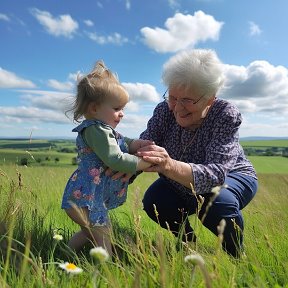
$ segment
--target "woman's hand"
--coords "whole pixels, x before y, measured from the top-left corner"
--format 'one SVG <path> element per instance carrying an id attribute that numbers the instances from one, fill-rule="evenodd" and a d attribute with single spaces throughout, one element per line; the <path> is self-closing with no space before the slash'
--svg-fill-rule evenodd
<path id="1" fill-rule="evenodd" d="M 157 172 L 162 174 L 168 178 L 177 182 L 189 188 L 193 185 L 193 172 L 190 164 L 172 159 L 169 155 L 165 148 L 159 146 L 155 145 L 149 145 L 139 149 L 137 155 L 138 156 L 143 158 L 143 160 L 148 162 L 152 164 L 152 166 L 144 170 L 146 172 Z"/>
<path id="2" fill-rule="evenodd" d="M 157 172 L 162 174 L 165 175 L 171 171 L 172 171 L 174 166 L 175 166 L 175 160 L 172 159 L 164 148 L 154 144 L 152 145 L 146 145 L 146 146 L 139 149 L 138 150 L 136 155 L 140 157 L 142 157 L 143 160 L 148 162 L 152 164 L 152 166 L 144 170 L 146 172 Z"/>

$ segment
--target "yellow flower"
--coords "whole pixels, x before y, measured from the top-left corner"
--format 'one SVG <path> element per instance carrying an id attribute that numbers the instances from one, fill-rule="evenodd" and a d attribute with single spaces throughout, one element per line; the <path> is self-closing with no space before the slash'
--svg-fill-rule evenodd
<path id="1" fill-rule="evenodd" d="M 99 260 L 100 262 L 104 262 L 108 260 L 109 256 L 108 252 L 103 248 L 101 247 L 95 247 L 90 250 L 90 255 L 95 258 Z"/>
<path id="2" fill-rule="evenodd" d="M 72 263 L 67 262 L 63 263 L 60 263 L 59 266 L 61 268 L 67 272 L 68 273 L 74 274 L 78 274 L 83 272 L 83 269 L 82 269 L 78 267 L 74 264 Z"/>

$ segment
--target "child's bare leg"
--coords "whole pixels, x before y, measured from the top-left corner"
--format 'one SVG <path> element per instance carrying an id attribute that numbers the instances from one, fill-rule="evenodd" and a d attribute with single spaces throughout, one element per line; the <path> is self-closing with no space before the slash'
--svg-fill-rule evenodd
<path id="1" fill-rule="evenodd" d="M 66 212 L 71 219 L 76 223 L 80 225 L 81 231 L 73 235 L 68 244 L 72 249 L 78 250 L 82 248 L 87 241 L 92 241 L 95 246 L 101 246 L 106 249 L 110 256 L 112 253 L 111 241 L 110 237 L 111 231 L 110 222 L 105 226 L 97 226 L 91 227 L 90 225 L 88 216 L 89 212 L 87 208 L 72 207 L 74 208 L 66 209 Z"/>
<path id="2" fill-rule="evenodd" d="M 76 252 L 80 250 L 89 240 L 87 237 L 86 233 L 82 230 L 81 230 L 77 232 L 69 239 L 68 246 L 72 249 L 76 251 Z"/>
<path id="3" fill-rule="evenodd" d="M 109 255 L 111 256 L 112 254 L 111 235 L 111 229 L 110 225 L 106 225 L 108 226 L 95 226 L 88 229 L 90 231 L 87 231 L 86 227 L 85 229 L 92 239 L 95 246 L 100 246 L 106 249 Z"/>
<path id="4" fill-rule="evenodd" d="M 76 223 L 80 225 L 81 229 L 80 231 L 74 234 L 71 238 L 68 243 L 68 246 L 72 249 L 78 251 L 85 245 L 87 241 L 89 241 L 90 237 L 87 238 L 87 234 L 83 231 L 82 227 L 89 227 L 88 213 L 88 209 L 86 208 L 81 208 L 74 206 L 76 207 L 70 208 L 65 210 L 68 216 Z"/>

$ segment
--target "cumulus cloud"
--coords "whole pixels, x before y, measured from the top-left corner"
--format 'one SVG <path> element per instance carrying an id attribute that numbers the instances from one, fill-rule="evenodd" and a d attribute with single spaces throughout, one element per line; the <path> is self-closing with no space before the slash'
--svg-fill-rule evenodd
<path id="1" fill-rule="evenodd" d="M 33 123 L 37 122 L 37 123 L 41 122 L 48 123 L 66 124 L 69 122 L 68 121 L 64 114 L 59 113 L 56 111 L 50 110 L 40 109 L 36 107 L 21 106 L 15 107 L 6 107 L 8 106 L 2 107 L 0 105 L 0 113 L 2 116 L 2 120 L 3 122 L 7 122 L 12 120 L 17 123 L 23 123 L 28 122 Z"/>
<path id="2" fill-rule="evenodd" d="M 251 20 L 249 23 L 249 30 L 250 36 L 260 35 L 262 32 L 259 26 L 253 22 Z"/>
<path id="3" fill-rule="evenodd" d="M 156 28 L 144 27 L 140 30 L 143 37 L 143 42 L 152 49 L 160 53 L 175 52 L 186 48 L 195 46 L 197 43 L 209 40 L 217 41 L 219 37 L 221 29 L 224 23 L 215 20 L 213 16 L 208 15 L 201 11 L 196 11 L 194 15 L 177 13 L 172 17 L 167 19 L 164 25 L 165 29 L 157 27 Z"/>
<path id="4" fill-rule="evenodd" d="M 88 19 L 86 20 L 84 20 L 84 24 L 89 27 L 90 27 L 94 26 L 94 22 Z"/>
<path id="5" fill-rule="evenodd" d="M 73 101 L 74 99 L 72 94 L 70 93 L 52 91 L 38 90 L 22 90 L 18 92 L 20 92 L 22 101 L 26 102 L 27 106 L 34 107 L 41 109 L 57 111 L 61 112 L 63 115 L 63 113 Z"/>
<path id="6" fill-rule="evenodd" d="M 288 69 L 283 66 L 274 66 L 268 62 L 258 60 L 250 63 L 247 67 L 231 65 L 224 65 L 224 69 L 226 77 L 225 85 L 219 96 L 232 100 L 240 106 L 243 112 L 257 112 L 270 113 L 270 115 L 280 113 L 288 113 Z"/>
<path id="7" fill-rule="evenodd" d="M 76 72 L 78 73 L 70 73 L 68 77 L 68 80 L 64 82 L 61 82 L 55 79 L 49 79 L 47 83 L 48 86 L 55 89 L 55 90 L 64 91 L 72 91 L 76 84 L 75 84 L 79 76 L 80 78 L 81 76 L 80 72 Z"/>
<path id="8" fill-rule="evenodd" d="M 127 90 L 130 96 L 130 100 L 135 101 L 144 101 L 159 102 L 160 98 L 154 86 L 151 85 L 146 83 L 122 83 L 123 85 Z"/>
<path id="9" fill-rule="evenodd" d="M 178 8 L 180 6 L 179 1 L 180 0 L 168 0 L 168 2 L 169 6 L 173 9 Z"/>
<path id="10" fill-rule="evenodd" d="M 46 11 L 42 11 L 36 8 L 31 9 L 32 14 L 45 29 L 48 33 L 52 35 L 57 37 L 59 36 L 63 36 L 71 39 L 76 32 L 79 26 L 77 22 L 69 15 L 68 14 L 57 16 L 59 17 L 53 17 L 50 13 Z"/>
<path id="11" fill-rule="evenodd" d="M 125 6 L 127 10 L 130 10 L 131 6 L 131 4 L 130 0 L 126 0 L 125 2 Z"/>
<path id="12" fill-rule="evenodd" d="M 6 14 L 0 13 L 0 20 L 1 20 L 9 22 L 10 20 L 10 19 Z"/>
<path id="13" fill-rule="evenodd" d="M 36 86 L 32 81 L 24 79 L 18 76 L 14 73 L 3 69 L 0 66 L 0 88 L 35 88 Z"/>
<path id="14" fill-rule="evenodd" d="M 112 35 L 105 36 L 97 34 L 99 33 L 93 32 L 86 32 L 87 36 L 92 40 L 98 44 L 103 45 L 108 44 L 123 45 L 123 44 L 128 42 L 129 41 L 128 38 L 124 37 L 120 34 L 116 32 L 111 34 Z"/>
<path id="15" fill-rule="evenodd" d="M 123 119 L 117 127 L 117 130 L 124 135 L 128 137 L 134 138 L 138 138 L 141 132 L 142 132 L 146 129 L 147 123 L 150 117 L 151 116 L 144 115 L 134 114 L 130 113 L 132 114 L 125 114 L 124 118 Z"/>

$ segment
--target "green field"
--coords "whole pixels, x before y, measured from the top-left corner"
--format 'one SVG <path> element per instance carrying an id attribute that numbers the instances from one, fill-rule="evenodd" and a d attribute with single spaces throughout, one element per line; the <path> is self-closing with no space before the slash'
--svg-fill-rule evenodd
<path id="1" fill-rule="evenodd" d="M 265 140 L 247 141 L 240 141 L 241 145 L 244 147 L 288 147 L 288 140 L 282 139 L 284 140 Z"/>
<path id="2" fill-rule="evenodd" d="M 76 153 L 61 153 L 56 150 L 63 147 L 71 148 L 73 143 L 64 142 L 48 149 L 37 148 L 31 149 L 0 148 L 0 195 L 1 199 L 0 222 L 5 221 L 8 225 L 9 234 L 5 236 L 0 234 L 0 287 L 38 287 L 88 288 L 101 287 L 154 287 L 217 287 L 221 288 L 240 287 L 284 287 L 288 288 L 288 203 L 287 199 L 288 169 L 288 158 L 280 157 L 248 156 L 255 167 L 259 178 L 259 189 L 251 204 L 243 210 L 245 221 L 245 249 L 246 257 L 239 260 L 232 259 L 222 251 L 220 239 L 211 234 L 194 215 L 189 218 L 198 238 L 196 245 L 176 251 L 176 240 L 170 232 L 162 229 L 148 218 L 142 209 L 141 201 L 148 186 L 159 176 L 155 174 L 141 173 L 129 187 L 127 203 L 111 212 L 113 231 L 113 242 L 117 253 L 113 259 L 101 264 L 92 259 L 89 254 L 91 246 L 87 246 L 80 255 L 73 253 L 67 246 L 68 238 L 79 229 L 60 208 L 62 193 L 68 178 L 76 166 L 70 163 Z M 83 269 L 83 273 L 76 275 L 68 275 L 59 268 L 59 264 L 67 261 L 73 263 Z M 203 258 L 208 284 L 203 275 L 203 268 L 184 262 L 184 256 L 196 254 Z M 25 157 L 30 158 L 27 166 L 19 166 L 19 159 Z M 55 232 L 64 236 L 63 241 L 57 242 L 52 238 Z M 40 163 L 36 161 L 37 157 L 42 159 Z M 55 162 L 55 157 L 60 160 Z M 48 156 L 51 160 L 45 160 Z"/>

